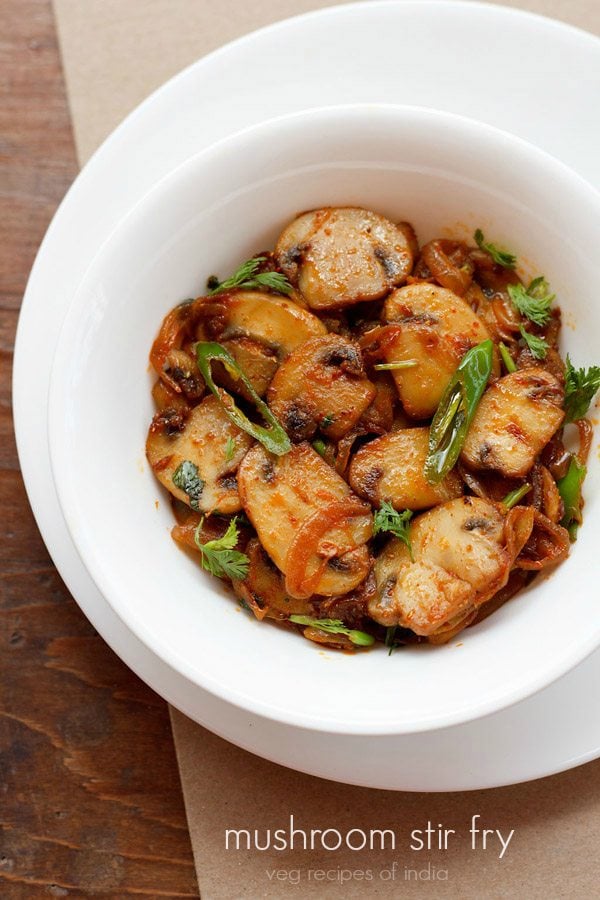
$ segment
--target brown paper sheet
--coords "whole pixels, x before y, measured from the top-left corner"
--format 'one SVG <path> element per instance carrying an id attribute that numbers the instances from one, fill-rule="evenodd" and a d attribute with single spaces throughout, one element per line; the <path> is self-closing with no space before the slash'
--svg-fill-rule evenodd
<path id="1" fill-rule="evenodd" d="M 277 20 L 334 4 L 334 0 L 53 0 L 79 160 L 83 164 L 104 139 L 135 106 L 166 80 L 197 59 L 230 40 Z M 556 18 L 600 34 L 600 0 L 505 0 L 504 5 L 524 9 Z"/>
<path id="2" fill-rule="evenodd" d="M 196 866 L 203 899 L 313 897 L 317 898 L 388 897 L 404 894 L 428 898 L 585 898 L 597 895 L 600 830 L 600 762 L 538 782 L 490 791 L 432 795 L 378 791 L 341 785 L 299 774 L 260 759 L 228 744 L 172 709 L 172 722 Z M 329 5 L 319 0 L 54 0 L 56 17 L 79 159 L 82 164 L 122 118 L 158 85 L 196 59 L 234 37 L 287 16 Z M 268 830 L 288 827 L 291 813 L 297 829 L 334 828 L 344 835 L 349 829 L 393 829 L 397 847 L 379 851 L 239 851 L 225 848 L 225 829 L 257 829 L 262 843 Z M 600 34 L 600 0 L 505 0 L 505 4 L 548 15 Z M 454 830 L 447 850 L 410 850 L 412 829 L 425 829 L 428 822 Z M 490 836 L 488 850 L 471 849 L 471 816 L 480 815 L 477 825 L 507 834 L 516 830 L 501 860 L 499 839 Z"/>
<path id="3" fill-rule="evenodd" d="M 598 894 L 600 822 L 600 760 L 560 775 L 522 785 L 485 791 L 432 794 L 382 791 L 342 785 L 292 771 L 256 757 L 230 745 L 173 710 L 172 719 L 202 900 L 230 900 L 234 898 L 341 898 L 410 896 L 433 900 L 499 900 L 503 898 L 530 900 L 589 900 Z M 332 851 L 303 851 L 300 835 L 298 849 L 292 852 L 236 850 L 235 837 L 229 835 L 229 850 L 225 849 L 225 830 L 257 829 L 259 846 L 265 846 L 267 829 L 289 828 L 290 813 L 294 816 L 294 828 L 302 830 L 335 828 L 344 836 L 352 829 L 391 829 L 398 837 L 395 850 Z M 448 837 L 448 851 L 410 850 L 412 830 L 425 830 L 429 820 L 435 830 L 439 823 L 457 833 Z M 470 824 L 473 815 L 482 817 L 475 822 L 481 828 L 500 831 L 505 841 L 512 828 L 515 832 L 500 860 L 501 843 L 489 835 L 487 849 L 471 849 Z M 319 869 L 333 880 L 315 880 Z M 357 847 L 362 840 L 359 833 L 349 838 Z M 396 861 L 395 880 L 386 878 Z M 326 839 L 332 847 L 338 840 L 333 834 Z M 437 833 L 431 836 L 437 848 Z"/>

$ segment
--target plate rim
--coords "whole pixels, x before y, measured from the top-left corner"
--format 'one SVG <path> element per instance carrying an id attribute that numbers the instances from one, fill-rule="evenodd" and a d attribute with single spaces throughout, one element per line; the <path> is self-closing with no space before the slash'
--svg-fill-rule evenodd
<path id="1" fill-rule="evenodd" d="M 109 572 L 102 568 L 93 553 L 92 543 L 76 530 L 76 497 L 65 475 L 69 470 L 69 446 L 55 425 L 65 419 L 70 357 L 68 348 L 81 327 L 81 297 L 94 295 L 88 283 L 102 266 L 105 255 L 115 253 L 115 244 L 127 245 L 127 234 L 132 241 L 130 229 L 180 183 L 188 179 L 190 171 L 197 171 L 202 179 L 202 168 L 247 139 L 260 140 L 261 135 L 272 128 L 297 129 L 307 120 L 379 112 L 382 120 L 402 113 L 426 120 L 434 116 L 446 122 L 454 122 L 466 132 L 475 131 L 485 140 L 496 140 L 514 148 L 515 154 L 529 157 L 535 166 L 542 166 L 590 199 L 600 215 L 600 193 L 575 171 L 540 148 L 503 130 L 454 113 L 398 104 L 342 104 L 332 107 L 320 107 L 270 118 L 226 136 L 189 157 L 161 178 L 120 221 L 95 254 L 70 302 L 58 337 L 50 377 L 48 412 L 48 438 L 52 473 L 62 512 L 78 554 L 99 591 L 126 626 L 152 653 L 189 681 L 244 711 L 275 722 L 316 731 L 355 736 L 394 736 L 432 731 L 467 723 L 505 709 L 540 691 L 575 667 L 600 646 L 600 621 L 577 646 L 568 642 L 558 664 L 556 656 L 550 656 L 547 664 L 499 698 L 497 694 L 470 703 L 468 708 L 457 706 L 450 712 L 431 714 L 414 723 L 393 722 L 379 719 L 360 724 L 360 720 L 327 720 L 322 713 L 313 714 L 288 708 L 223 684 L 209 672 L 194 669 L 188 658 L 163 641 L 160 632 L 138 619 L 119 592 Z"/>
<path id="2" fill-rule="evenodd" d="M 255 39 L 257 35 L 284 28 L 308 19 L 318 19 L 326 15 L 345 13 L 349 11 L 356 13 L 367 8 L 371 11 L 376 7 L 420 7 L 419 12 L 429 6 L 460 7 L 464 10 L 484 9 L 488 13 L 504 19 L 534 19 L 563 34 L 567 32 L 598 45 L 598 37 L 575 26 L 554 20 L 536 13 L 483 3 L 451 2 L 444 0 L 425 0 L 421 3 L 410 0 L 402 4 L 394 0 L 378 0 L 374 2 L 341 5 L 312 11 L 268 25 L 251 33 L 239 37 L 189 65 L 162 85 L 132 111 L 94 153 L 67 193 L 54 216 L 38 252 L 27 286 L 22 311 L 29 311 L 31 287 L 45 259 L 46 246 L 62 221 L 63 210 L 80 185 L 94 173 L 98 158 L 102 160 L 107 152 L 112 151 L 120 138 L 128 133 L 133 123 L 142 118 L 146 111 L 160 93 L 165 92 L 191 72 L 196 72 L 208 65 L 217 57 L 244 42 Z M 15 428 L 21 464 L 24 456 L 22 446 L 26 415 L 18 397 L 20 386 L 16 377 L 13 383 L 13 399 L 15 414 Z M 22 336 L 25 318 L 21 313 L 15 346 L 15 362 L 13 371 L 18 375 L 19 365 L 24 352 L 21 348 L 24 343 Z M 24 479 L 31 506 L 35 507 L 32 495 L 34 487 L 25 466 L 22 465 Z M 600 755 L 600 746 L 592 754 L 591 758 Z M 138 667 L 127 659 L 127 664 L 139 671 Z M 148 675 L 138 672 L 144 680 L 148 680 Z M 86 607 L 83 612 L 91 619 L 91 615 Z M 49 548 L 51 555 L 55 549 L 58 557 L 58 548 Z M 127 657 L 122 652 L 116 651 L 123 659 Z M 573 763 L 567 762 L 563 768 L 568 768 Z M 530 774 L 526 778 L 540 777 Z M 78 580 L 73 574 L 72 580 Z M 87 599 L 83 605 L 87 607 Z"/>

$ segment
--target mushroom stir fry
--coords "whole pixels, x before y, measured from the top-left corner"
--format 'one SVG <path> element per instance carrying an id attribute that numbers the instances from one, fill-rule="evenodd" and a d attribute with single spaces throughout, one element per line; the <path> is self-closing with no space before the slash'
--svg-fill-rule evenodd
<path id="1" fill-rule="evenodd" d="M 543 569 L 564 559 L 582 521 L 582 486 L 593 433 L 586 414 L 600 383 L 600 368 L 577 369 L 559 354 L 560 311 L 542 275 L 525 284 L 517 273 L 517 258 L 475 232 L 474 243 L 437 238 L 420 247 L 413 228 L 366 209 L 323 208 L 297 216 L 282 232 L 274 250 L 249 259 L 228 279 L 209 278 L 206 295 L 179 305 L 166 316 L 149 356 L 158 379 L 152 391 L 157 410 L 150 427 L 145 451 L 155 475 L 173 497 L 175 541 L 195 552 L 202 568 L 230 582 L 241 604 L 259 618 L 287 624 L 319 644 L 355 651 L 379 641 L 391 648 L 420 640 L 440 645 L 497 609 Z M 566 427 L 578 435 L 577 452 L 567 451 L 564 441 Z"/>

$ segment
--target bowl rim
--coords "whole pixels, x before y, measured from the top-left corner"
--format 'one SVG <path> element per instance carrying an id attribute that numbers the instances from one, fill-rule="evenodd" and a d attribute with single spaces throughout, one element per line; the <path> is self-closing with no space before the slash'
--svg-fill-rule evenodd
<path id="1" fill-rule="evenodd" d="M 243 711 L 307 730 L 361 736 L 412 734 L 447 728 L 481 718 L 513 705 L 545 688 L 581 662 L 600 645 L 600 619 L 595 631 L 589 633 L 586 640 L 579 641 L 553 665 L 546 666 L 536 675 L 498 697 L 471 703 L 469 707 L 426 717 L 414 723 L 330 721 L 320 716 L 273 706 L 266 700 L 250 697 L 242 692 L 224 688 L 219 681 L 193 668 L 138 617 L 132 614 L 125 598 L 120 597 L 117 585 L 107 577 L 99 561 L 77 527 L 66 479 L 60 476 L 66 469 L 66 444 L 57 426 L 61 419 L 60 410 L 65 394 L 61 388 L 68 371 L 68 332 L 75 322 L 79 296 L 85 294 L 88 281 L 102 261 L 104 253 L 150 202 L 155 202 L 179 180 L 185 180 L 189 170 L 216 160 L 223 151 L 276 128 L 297 125 L 304 121 L 376 114 L 391 117 L 406 116 L 445 122 L 459 129 L 502 142 L 535 164 L 546 166 L 560 178 L 587 194 L 600 213 L 600 191 L 567 165 L 544 150 L 511 133 L 473 118 L 429 107 L 386 103 L 348 103 L 316 107 L 271 117 L 227 136 L 189 157 L 157 181 L 130 209 L 112 230 L 95 253 L 68 305 L 62 322 L 51 369 L 48 394 L 48 421 L 47 430 L 52 473 L 60 507 L 77 552 L 94 583 L 114 611 L 134 635 L 165 663 L 192 682 Z"/>

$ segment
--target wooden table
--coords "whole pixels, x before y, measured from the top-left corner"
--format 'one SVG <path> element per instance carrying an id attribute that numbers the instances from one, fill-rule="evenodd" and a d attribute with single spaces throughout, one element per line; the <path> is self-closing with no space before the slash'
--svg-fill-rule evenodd
<path id="1" fill-rule="evenodd" d="M 19 306 L 38 244 L 55 209 L 76 174 L 77 168 L 50 0 L 3 0 L 4 23 L 0 40 L 0 188 L 3 208 L 0 220 L 0 499 L 0 643 L 0 894 L 3 898 L 72 897 L 198 897 L 197 887 L 166 704 L 132 674 L 108 648 L 76 606 L 52 564 L 34 522 L 21 479 L 12 429 L 10 385 L 13 346 Z"/>

